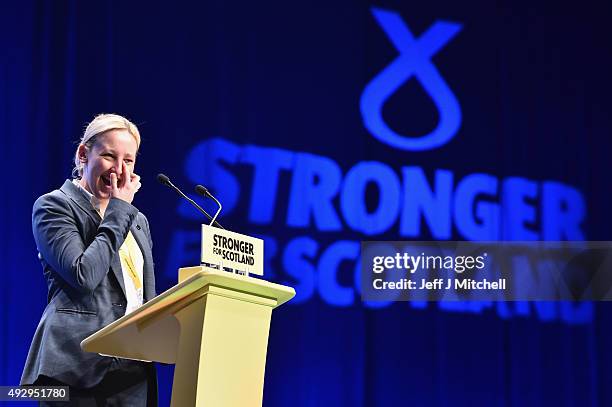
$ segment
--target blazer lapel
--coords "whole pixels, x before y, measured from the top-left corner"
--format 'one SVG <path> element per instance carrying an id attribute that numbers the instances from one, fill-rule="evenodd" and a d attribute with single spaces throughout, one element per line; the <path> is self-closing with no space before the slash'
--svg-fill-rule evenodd
<path id="1" fill-rule="evenodd" d="M 116 254 L 113 258 L 111 264 L 111 268 L 120 286 L 125 298 L 127 298 L 126 293 L 122 267 L 121 266 L 120 258 L 119 254 Z"/>
<path id="2" fill-rule="evenodd" d="M 130 229 L 141 251 L 144 260 L 143 269 L 143 299 L 145 302 L 149 300 L 155 295 L 151 293 L 150 275 L 152 268 L 151 248 L 148 242 L 148 238 L 144 232 L 143 227 L 138 223 L 138 216 L 132 224 Z"/>
<path id="3" fill-rule="evenodd" d="M 99 214 L 95 209 L 91 203 L 85 196 L 82 191 L 80 191 L 78 186 L 74 185 L 71 180 L 66 180 L 60 189 L 64 193 L 76 204 L 98 225 L 102 220 Z"/>

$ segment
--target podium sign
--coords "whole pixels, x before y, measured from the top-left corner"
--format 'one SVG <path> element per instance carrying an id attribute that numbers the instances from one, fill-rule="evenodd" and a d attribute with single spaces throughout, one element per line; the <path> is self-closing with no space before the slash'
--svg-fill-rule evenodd
<path id="1" fill-rule="evenodd" d="M 202 225 L 201 256 L 201 264 L 218 266 L 220 269 L 227 268 L 234 270 L 234 272 L 243 272 L 250 274 L 263 275 L 263 240 L 249 236 L 206 225 Z"/>

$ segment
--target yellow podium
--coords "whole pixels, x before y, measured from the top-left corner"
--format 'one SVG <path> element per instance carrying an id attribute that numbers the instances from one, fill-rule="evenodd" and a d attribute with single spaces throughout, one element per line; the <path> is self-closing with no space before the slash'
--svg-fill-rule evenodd
<path id="1" fill-rule="evenodd" d="M 224 272 L 205 267 L 191 267 L 179 269 L 179 283 L 132 312 L 119 319 L 82 341 L 82 350 L 124 358 L 176 364 L 175 368 L 171 406 L 175 407 L 198 406 L 222 407 L 227 406 L 262 406 L 262 398 L 268 337 L 272 310 L 291 299 L 296 294 L 293 288 L 246 276 Z"/>

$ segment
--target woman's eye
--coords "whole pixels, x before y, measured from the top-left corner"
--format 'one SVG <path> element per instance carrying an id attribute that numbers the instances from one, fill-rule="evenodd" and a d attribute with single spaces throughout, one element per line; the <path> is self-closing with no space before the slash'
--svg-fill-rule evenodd
<path id="1" fill-rule="evenodd" d="M 133 162 L 133 160 L 124 160 L 124 161 L 127 165 L 131 165 Z"/>

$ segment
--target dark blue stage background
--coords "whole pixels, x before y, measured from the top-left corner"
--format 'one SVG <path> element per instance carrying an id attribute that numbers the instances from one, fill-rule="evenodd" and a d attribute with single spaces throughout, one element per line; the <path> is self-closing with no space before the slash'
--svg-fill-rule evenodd
<path id="1" fill-rule="evenodd" d="M 46 289 L 31 232 L 30 210 L 36 197 L 60 186 L 70 174 L 76 140 L 96 112 L 117 112 L 137 122 L 144 139 L 136 168 L 144 184 L 133 203 L 150 218 L 159 293 L 176 283 L 178 267 L 198 264 L 200 216 L 154 180 L 163 171 L 189 191 L 197 182 L 207 185 L 226 204 L 221 223 L 236 231 L 266 238 L 267 279 L 296 287 L 297 297 L 275 313 L 271 329 L 264 395 L 264 406 L 612 406 L 612 307 L 602 303 L 363 303 L 359 296 L 358 245 L 360 240 L 612 240 L 612 184 L 612 151 L 610 5 L 558 1 L 456 2 L 349 1 L 267 2 L 218 0 L 193 2 L 135 2 L 23 1 L 0 5 L 0 134 L 4 181 L 0 191 L 2 285 L 0 289 L 0 385 L 17 385 L 29 344 L 46 301 Z M 168 405 L 172 367 L 161 366 L 161 405 Z"/>

